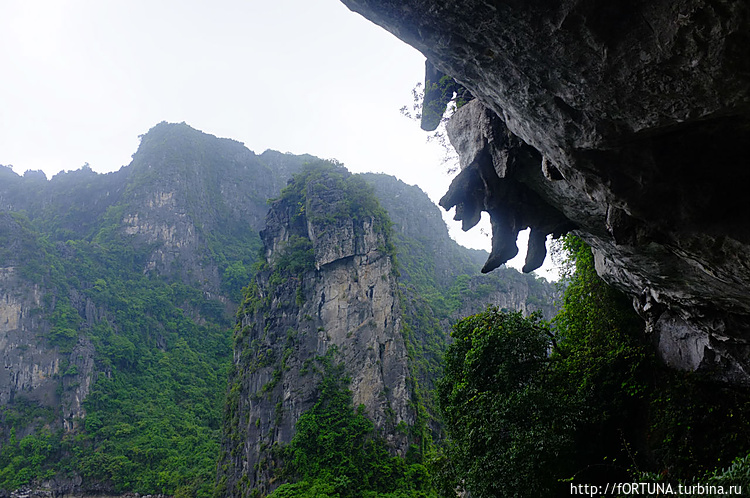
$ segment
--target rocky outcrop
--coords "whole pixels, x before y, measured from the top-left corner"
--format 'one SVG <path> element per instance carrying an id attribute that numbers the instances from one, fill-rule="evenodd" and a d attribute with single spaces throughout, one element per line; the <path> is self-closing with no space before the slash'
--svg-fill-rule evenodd
<path id="1" fill-rule="evenodd" d="M 467 279 L 462 288 L 462 299 L 461 304 L 451 317 L 453 322 L 468 316 L 483 312 L 490 306 L 494 306 L 501 310 L 520 311 L 525 317 L 535 313 L 540 313 L 545 320 L 550 320 L 558 313 L 561 293 L 557 285 L 542 279 L 526 278 L 515 271 L 509 269 L 505 271 L 495 272 L 485 275 L 475 275 Z"/>
<path id="2" fill-rule="evenodd" d="M 274 448 L 292 441 L 296 420 L 318 400 L 321 375 L 321 359 L 327 355 L 345 365 L 355 406 L 363 405 L 379 434 L 385 438 L 394 453 L 404 455 L 409 441 L 405 433 L 396 431 L 396 425 L 415 423 L 405 345 L 401 332 L 401 319 L 396 278 L 383 219 L 372 213 L 353 215 L 351 204 L 362 200 L 350 198 L 340 185 L 350 179 L 348 171 L 336 168 L 324 170 L 324 174 L 296 180 L 290 188 L 300 188 L 299 198 L 287 193 L 273 203 L 262 235 L 267 267 L 257 275 L 241 311 L 235 338 L 234 373 L 230 381 L 230 398 L 226 417 L 224 455 L 219 465 L 219 482 L 231 496 L 244 495 L 250 488 L 263 493 L 281 484 L 276 475 L 279 463 Z"/>
<path id="3" fill-rule="evenodd" d="M 13 406 L 26 403 L 32 403 L 56 413 L 61 412 L 52 425 L 58 426 L 61 422 L 65 431 L 70 431 L 87 416 L 82 403 L 95 379 L 94 364 L 94 346 L 88 338 L 81 336 L 71 352 L 61 352 L 59 348 L 50 344 L 47 338 L 51 326 L 44 317 L 44 304 L 42 300 L 45 294 L 38 286 L 27 286 L 25 282 L 14 275 L 17 270 L 13 267 L 0 268 L 0 351 L 3 361 L 3 368 L 0 372 L 0 406 Z M 32 428 L 31 424 L 19 433 L 19 437 Z"/>
<path id="4" fill-rule="evenodd" d="M 49 320 L 50 309 L 54 309 L 57 295 L 39 283 L 30 283 L 24 275 L 24 265 L 16 258 L 5 253 L 3 261 L 14 265 L 0 268 L 0 353 L 4 367 L 0 371 L 0 405 L 7 410 L 15 407 L 36 405 L 52 415 L 44 422 L 56 428 L 61 426 L 67 432 L 73 430 L 87 415 L 82 403 L 95 379 L 94 364 L 95 348 L 88 338 L 81 334 L 72 350 L 64 350 L 50 342 L 50 332 L 54 330 Z M 9 236 L 11 248 L 30 236 L 14 218 L 6 214 L 0 216 L 0 236 Z M 100 313 L 89 299 L 80 299 L 75 303 L 86 318 L 88 326 L 92 326 L 100 320 Z M 17 437 L 21 437 L 32 431 L 38 420 L 34 417 L 26 417 L 26 424 L 20 424 Z"/>
<path id="5" fill-rule="evenodd" d="M 81 424 L 87 415 L 83 403 L 90 391 L 92 384 L 96 381 L 95 358 L 96 350 L 90 339 L 82 335 L 67 358 L 68 366 L 62 377 L 62 396 L 61 405 L 63 410 L 62 417 L 64 429 L 69 432 L 78 429 L 77 424 Z"/>
<path id="6" fill-rule="evenodd" d="M 463 247 L 451 238 L 439 208 L 433 203 L 425 192 L 415 185 L 408 185 L 392 176 L 372 173 L 365 173 L 360 176 L 373 186 L 381 206 L 387 211 L 397 238 L 397 257 L 402 258 L 417 257 L 423 259 L 425 270 L 433 277 L 437 286 L 442 289 L 448 289 L 453 283 L 456 276 L 464 274 L 474 274 L 487 257 L 487 252 Z M 402 265 L 402 281 L 408 281 L 412 278 L 407 260 Z"/>
<path id="7" fill-rule="evenodd" d="M 0 489 L 0 498 L 57 498 L 61 497 L 68 498 L 172 498 L 168 495 L 158 494 L 124 493 L 120 494 L 113 494 L 107 490 L 81 490 L 81 478 L 73 479 L 52 479 L 43 483 L 41 487 L 31 488 L 26 486 L 8 493 Z"/>
<path id="8" fill-rule="evenodd" d="M 139 485 L 129 478 L 126 486 L 117 483 L 105 465 L 82 463 L 106 452 L 109 459 L 119 448 L 130 447 L 118 436 L 116 445 L 96 434 L 100 428 L 118 424 L 110 417 L 121 393 L 159 391 L 161 407 L 173 401 L 187 420 L 195 406 L 190 399 L 224 395 L 215 369 L 195 368 L 198 390 L 186 389 L 186 382 L 167 381 L 172 364 L 155 367 L 152 358 L 180 357 L 173 369 L 182 372 L 197 365 L 230 362 L 226 341 L 231 317 L 239 303 L 240 288 L 246 284 L 260 244 L 259 232 L 268 209 L 267 198 L 277 195 L 291 174 L 312 158 L 269 151 L 258 156 L 238 142 L 214 137 L 181 124 L 161 123 L 141 137 L 141 144 L 130 165 L 103 176 L 86 167 L 47 179 L 42 172 L 14 173 L 11 168 L 0 166 L 0 373 L 0 448 L 5 462 L 12 461 L 20 480 L 6 472 L 2 486 L 19 482 L 56 495 L 109 492 Z M 141 478 L 148 472 L 163 472 L 168 458 L 159 448 L 162 461 L 117 456 Z M 195 416 L 197 426 L 215 435 L 220 414 L 219 402 L 215 410 Z M 124 435 L 136 439 L 136 432 L 152 433 L 147 424 L 163 424 L 171 412 L 162 408 L 164 415 L 140 420 L 137 429 Z M 40 438 L 54 451 L 31 461 L 30 443 Z M 179 472 L 201 473 L 200 466 L 211 469 L 213 456 Z M 191 335 L 206 330 L 209 338 L 189 343 Z M 85 456 L 68 465 L 71 453 Z M 165 375 L 152 383 L 154 370 Z M 183 366 L 185 355 L 197 362 Z M 179 395 L 169 394 L 171 389 L 181 390 Z"/>
<path id="9" fill-rule="evenodd" d="M 341 0 L 346 4 L 423 52 L 434 66 L 466 87 L 477 99 L 455 115 L 452 137 L 459 150 L 464 168 L 442 204 L 457 207 L 457 216 L 471 227 L 479 209 L 493 213 L 493 251 L 486 265 L 487 271 L 514 254 L 517 229 L 532 227 L 527 271 L 542 263 L 544 236 L 574 229 L 593 246 L 600 276 L 632 296 L 664 360 L 676 368 L 705 371 L 728 382 L 750 384 L 750 230 L 745 214 L 749 205 L 745 191 L 749 179 L 744 148 L 750 134 L 750 61 L 745 54 L 750 38 L 750 7 L 746 2 L 711 0 L 600 3 L 580 0 L 525 2 L 414 0 L 403 1 Z"/>
<path id="10" fill-rule="evenodd" d="M 56 349 L 51 347 L 41 339 L 50 326 L 41 317 L 42 293 L 39 287 L 26 288 L 16 274 L 16 267 L 0 268 L 0 352 L 3 358 L 3 367 L 0 373 L 0 405 L 6 405 L 14 401 L 16 397 L 28 397 L 45 406 L 56 406 L 60 401 L 56 393 L 57 377 L 60 372 L 62 357 Z"/>
<path id="11" fill-rule="evenodd" d="M 206 263 L 207 248 L 215 238 L 214 232 L 236 236 L 240 234 L 245 236 L 244 244 L 248 242 L 247 234 L 256 234 L 262 228 L 268 209 L 266 199 L 277 195 L 287 180 L 311 157 L 286 155 L 271 150 L 258 156 L 237 141 L 215 137 L 194 129 L 183 123 L 160 123 L 143 136 L 140 147 L 126 173 L 129 179 L 121 220 L 125 234 L 134 245 L 153 247 L 143 272 L 161 275 L 176 274 L 181 280 L 197 284 L 213 296 L 222 295 L 220 267 Z"/>

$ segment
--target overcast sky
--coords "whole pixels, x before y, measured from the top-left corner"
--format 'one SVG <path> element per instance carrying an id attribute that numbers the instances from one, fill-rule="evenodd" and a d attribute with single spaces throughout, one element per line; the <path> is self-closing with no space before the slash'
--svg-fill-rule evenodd
<path id="1" fill-rule="evenodd" d="M 138 145 L 139 137 L 160 121 L 182 122 L 207 133 L 240 141 L 257 154 L 269 149 L 341 160 L 352 172 L 384 172 L 421 187 L 435 202 L 444 194 L 451 180 L 441 146 L 426 143 L 426 135 L 415 122 L 401 116 L 400 107 L 411 104 L 411 89 L 423 79 L 424 57 L 414 49 L 334 0 L 0 0 L 0 164 L 11 165 L 17 173 L 40 168 L 50 177 L 60 171 L 78 169 L 86 162 L 97 172 L 114 171 L 129 163 Z M 464 245 L 489 250 L 488 222 L 464 235 L 454 222 L 450 233 Z"/>

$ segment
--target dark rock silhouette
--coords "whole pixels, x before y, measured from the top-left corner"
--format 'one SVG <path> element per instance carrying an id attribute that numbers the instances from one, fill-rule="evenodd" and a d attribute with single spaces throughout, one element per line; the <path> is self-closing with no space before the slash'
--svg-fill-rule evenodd
<path id="1" fill-rule="evenodd" d="M 471 227 L 479 209 L 493 213 L 493 252 L 484 268 L 489 270 L 514 255 L 516 230 L 532 227 L 529 270 L 543 260 L 542 233 L 555 234 L 574 229 L 594 248 L 599 275 L 633 297 L 636 309 L 642 314 L 664 361 L 679 369 L 706 371 L 725 381 L 750 385 L 750 227 L 746 214 L 750 205 L 746 191 L 750 178 L 745 149 L 750 137 L 750 4 L 737 1 L 594 2 L 581 0 L 522 2 L 419 0 L 393 1 L 341 0 L 347 5 L 423 52 L 432 65 L 468 89 L 478 100 L 458 110 L 452 139 L 461 153 L 464 170 L 442 202 L 444 207 L 457 206 L 457 217 Z M 463 143 L 475 144 L 462 151 Z"/>

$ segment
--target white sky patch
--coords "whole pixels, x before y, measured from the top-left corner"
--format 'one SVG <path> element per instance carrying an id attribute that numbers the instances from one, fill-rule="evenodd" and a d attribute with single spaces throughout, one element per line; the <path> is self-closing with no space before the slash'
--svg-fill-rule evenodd
<path id="1" fill-rule="evenodd" d="M 63 18 L 67 2 L 56 0 L 29 0 L 27 1 L 6 3 L 5 8 L 1 10 L 3 17 L 7 20 L 9 28 L 7 32 L 10 36 L 12 43 L 10 47 L 17 53 L 19 57 L 29 61 L 48 64 L 59 64 L 58 58 L 60 49 L 58 43 L 63 25 Z"/>

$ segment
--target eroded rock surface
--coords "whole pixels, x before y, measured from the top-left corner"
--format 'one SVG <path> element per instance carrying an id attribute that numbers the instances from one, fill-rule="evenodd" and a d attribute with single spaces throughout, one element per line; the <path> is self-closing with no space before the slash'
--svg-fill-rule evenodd
<path id="1" fill-rule="evenodd" d="M 282 483 L 278 477 L 280 461 L 276 449 L 292 440 L 296 422 L 319 398 L 323 358 L 328 354 L 334 363 L 344 363 L 354 406 L 363 405 L 367 416 L 395 454 L 405 455 L 409 442 L 407 434 L 394 430 L 398 424 L 412 425 L 416 422 L 405 343 L 402 333 L 397 281 L 383 226 L 372 215 L 354 216 L 348 205 L 359 200 L 346 196 L 340 187 L 340 178 L 350 174 L 342 169 L 304 182 L 304 193 L 299 200 L 282 197 L 271 205 L 266 227 L 262 232 L 267 268 L 259 272 L 239 314 L 240 320 L 235 336 L 235 372 L 230 378 L 230 396 L 225 422 L 224 455 L 220 462 L 219 481 L 230 496 L 243 496 L 252 489 L 265 493 Z"/>
<path id="2" fill-rule="evenodd" d="M 514 254 L 517 228 L 533 227 L 527 270 L 543 261 L 542 236 L 574 229 L 594 247 L 599 274 L 632 296 L 637 310 L 642 314 L 664 360 L 676 368 L 707 371 L 726 381 L 750 385 L 750 225 L 746 218 L 750 205 L 746 191 L 750 178 L 745 151 L 750 135 L 750 4 L 728 0 L 597 2 L 580 0 L 525 2 L 418 0 L 399 1 L 341 0 L 345 4 L 423 52 L 434 66 L 470 90 L 477 100 L 459 110 L 451 134 L 461 156 L 464 169 L 441 204 L 457 207 L 457 216 L 471 227 L 480 209 L 493 215 L 493 252 L 485 267 L 488 271 Z"/>

